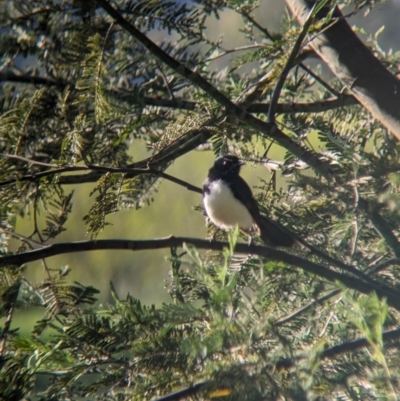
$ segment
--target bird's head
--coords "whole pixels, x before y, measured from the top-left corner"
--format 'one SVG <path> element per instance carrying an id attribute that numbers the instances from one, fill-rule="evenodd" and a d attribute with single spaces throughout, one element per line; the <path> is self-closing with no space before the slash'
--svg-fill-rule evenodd
<path id="1" fill-rule="evenodd" d="M 232 178 L 238 176 L 240 171 L 241 166 L 246 163 L 243 162 L 237 157 L 233 155 L 222 155 L 216 159 L 212 167 L 209 172 L 209 176 L 219 179 L 228 178 Z"/>

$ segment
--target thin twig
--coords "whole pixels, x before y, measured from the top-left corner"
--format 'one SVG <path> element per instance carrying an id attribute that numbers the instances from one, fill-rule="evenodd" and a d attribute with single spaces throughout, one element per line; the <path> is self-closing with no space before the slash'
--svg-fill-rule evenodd
<path id="1" fill-rule="evenodd" d="M 327 294 L 316 299 L 297 310 L 289 315 L 286 316 L 281 318 L 274 322 L 274 325 L 279 326 L 281 326 L 302 314 L 310 309 L 315 307 L 316 305 L 320 304 L 333 297 L 337 295 L 341 292 L 341 289 L 335 289 Z"/>
<path id="2" fill-rule="evenodd" d="M 1 226 L 0 225 L 0 230 L 4 232 L 4 233 L 17 239 L 22 242 L 27 244 L 31 249 L 36 249 L 35 246 L 39 247 L 43 247 L 47 245 L 32 239 L 24 236 L 20 234 L 10 231 L 5 228 Z"/>
<path id="3" fill-rule="evenodd" d="M 213 61 L 220 58 L 232 53 L 242 51 L 252 50 L 254 49 L 265 48 L 265 45 L 259 44 L 250 44 L 252 45 L 241 46 L 236 48 L 230 49 L 228 49 L 221 53 L 217 54 L 214 56 L 212 56 L 205 60 L 205 62 Z"/>
<path id="4" fill-rule="evenodd" d="M 310 26 L 314 19 L 313 8 L 310 12 L 308 17 L 302 28 L 301 32 L 297 38 L 295 43 L 284 68 L 277 82 L 272 96 L 271 101 L 270 107 L 268 113 L 268 121 L 273 124 L 275 123 L 276 107 L 279 100 L 280 94 L 287 77 L 291 69 L 299 51 L 302 45 L 303 41 L 307 34 Z"/>
<path id="5" fill-rule="evenodd" d="M 21 280 L 19 279 L 15 282 L 6 290 L 6 292 L 2 294 L 2 299 L 3 303 L 2 307 L 3 313 L 6 312 L 6 319 L 3 325 L 3 328 L 1 332 L 0 341 L 0 356 L 4 360 L 3 355 L 6 349 L 6 345 L 11 326 L 17 300 L 19 292 L 21 285 Z"/>
<path id="6" fill-rule="evenodd" d="M 320 304 L 337 295 L 343 290 L 340 289 L 336 289 L 331 291 L 327 294 L 320 297 L 316 299 L 287 316 L 281 318 L 274 322 L 274 325 L 280 326 L 284 324 L 297 317 L 308 310 L 314 307 L 318 304 Z M 367 274 L 372 275 L 383 270 L 392 265 L 400 265 L 400 260 L 398 259 L 392 258 L 368 270 Z"/>
<path id="7" fill-rule="evenodd" d="M 343 343 L 329 348 L 322 352 L 320 358 L 323 359 L 331 359 L 336 357 L 347 352 L 353 352 L 362 348 L 370 346 L 370 339 L 365 338 L 361 338 L 356 340 Z M 305 356 L 298 356 L 291 359 L 283 359 L 276 364 L 276 368 L 280 369 L 283 368 L 289 369 L 295 365 L 295 362 L 305 358 Z M 382 335 L 382 339 L 387 346 L 388 341 L 392 341 L 400 338 L 400 329 L 397 328 L 392 330 L 384 332 Z"/>
<path id="8" fill-rule="evenodd" d="M 299 66 L 306 72 L 317 82 L 329 92 L 336 97 L 336 98 L 341 96 L 341 94 L 333 88 L 326 82 L 303 63 L 300 63 Z"/>
<path id="9" fill-rule="evenodd" d="M 368 270 L 368 274 L 374 274 L 383 270 L 392 265 L 400 265 L 400 259 L 396 258 L 392 258 L 376 266 L 371 268 Z"/>
<path id="10" fill-rule="evenodd" d="M 41 244 L 42 243 L 44 242 L 42 236 L 40 232 L 38 220 L 38 208 L 39 196 L 40 186 L 37 182 L 36 185 L 33 207 L 34 209 L 33 213 L 34 221 L 34 230 L 30 237 L 31 239 L 36 233 L 38 236 Z"/>
<path id="11" fill-rule="evenodd" d="M 30 181 L 34 182 L 44 177 L 58 175 L 56 174 L 61 174 L 66 172 L 77 171 L 88 171 L 88 168 L 85 166 L 64 166 L 66 167 L 61 167 L 54 169 L 36 173 L 13 178 L 6 180 L 0 182 L 0 187 L 12 184 L 16 182 L 25 181 Z"/>
<path id="12" fill-rule="evenodd" d="M 236 8 L 234 8 L 230 7 L 235 11 L 236 11 L 249 21 L 252 24 L 262 33 L 269 39 L 272 41 L 275 41 L 275 39 L 272 34 L 268 31 L 268 29 L 264 27 L 255 20 L 252 16 L 242 9 L 236 10 Z"/>
<path id="13" fill-rule="evenodd" d="M 58 166 L 54 164 L 40 162 L 32 159 L 27 158 L 22 156 L 10 154 L 0 153 L 0 156 L 5 158 L 12 159 L 20 160 L 31 164 L 33 165 L 37 165 L 45 167 L 57 168 Z"/>
<path id="14" fill-rule="evenodd" d="M 35 76 L 24 74 L 16 74 L 12 72 L 8 72 L 0 71 L 0 82 L 4 82 L 8 81 L 15 82 L 32 84 L 39 85 L 47 85 L 51 86 L 54 85 L 63 88 L 66 86 L 66 83 L 60 80 L 56 80 L 50 77 Z"/>
<path id="15" fill-rule="evenodd" d="M 197 193 L 202 193 L 201 189 L 185 181 L 167 174 L 152 167 L 137 169 L 128 167 L 122 168 L 116 168 L 89 164 L 85 166 L 70 166 L 60 167 L 50 170 L 48 170 L 38 173 L 27 175 L 13 179 L 11 179 L 0 182 L 0 187 L 6 185 L 19 181 L 33 181 L 35 182 L 46 176 L 52 176 L 72 171 L 101 171 L 107 173 L 128 173 L 132 177 L 143 174 L 153 174 L 175 183 Z M 55 165 L 38 162 L 31 159 L 13 155 L 1 154 L 3 157 L 19 159 L 28 163 L 41 165 L 51 167 L 58 167 Z"/>

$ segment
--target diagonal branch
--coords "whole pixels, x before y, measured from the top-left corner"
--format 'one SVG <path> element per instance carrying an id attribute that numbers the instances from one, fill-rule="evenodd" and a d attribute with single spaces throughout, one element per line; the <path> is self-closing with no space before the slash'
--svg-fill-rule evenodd
<path id="1" fill-rule="evenodd" d="M 186 78 L 195 85 L 202 89 L 222 106 L 225 108 L 228 115 L 234 115 L 240 120 L 265 134 L 269 138 L 274 140 L 279 144 L 307 163 L 322 175 L 329 176 L 332 170 L 329 165 L 320 160 L 319 156 L 308 149 L 300 145 L 287 136 L 277 127 L 273 124 L 263 121 L 255 117 L 235 104 L 200 75 L 181 64 L 165 52 L 130 23 L 114 8 L 105 0 L 96 0 L 96 3 L 104 9 L 118 24 L 135 38 L 155 56 L 167 65 L 173 70 Z"/>
<path id="2" fill-rule="evenodd" d="M 345 353 L 349 352 L 353 352 L 370 345 L 370 339 L 365 338 L 361 338 L 356 340 L 343 343 L 329 348 L 322 352 L 320 358 L 323 359 L 331 359 L 339 356 Z M 396 328 L 382 333 L 382 339 L 386 346 L 388 342 L 399 339 L 400 337 L 400 329 Z M 305 356 L 298 356 L 292 359 L 282 359 L 276 364 L 276 368 L 280 369 L 281 368 L 289 369 L 295 365 L 296 361 L 298 361 L 305 358 Z"/>
<path id="3" fill-rule="evenodd" d="M 144 168 L 129 168 L 131 167 L 116 168 L 89 164 L 85 166 L 67 166 L 49 169 L 42 172 L 22 176 L 5 180 L 0 182 L 0 187 L 15 183 L 16 182 L 27 181 L 36 182 L 45 177 L 51 177 L 60 174 L 73 171 L 98 171 L 104 173 L 112 173 L 127 174 L 130 178 L 144 174 L 150 174 L 158 176 L 182 186 L 191 191 L 202 194 L 202 189 L 185 181 L 152 167 Z M 53 165 L 39 162 L 19 156 L 14 155 L 0 154 L 0 156 L 22 160 L 32 164 L 37 164 L 43 166 L 55 167 Z"/>
<path id="4" fill-rule="evenodd" d="M 313 8 L 309 14 L 299 35 L 287 60 L 285 67 L 280 75 L 275 87 L 271 100 L 270 107 L 268 113 L 268 121 L 271 123 L 275 123 L 276 106 L 278 102 L 282 88 L 290 71 L 300 49 L 304 39 L 308 32 L 309 27 L 310 27 L 314 17 Z"/>
<path id="5" fill-rule="evenodd" d="M 152 401 L 180 401 L 185 400 L 187 396 L 188 397 L 193 395 L 197 393 L 209 383 L 206 381 L 202 381 L 180 390 L 162 397 L 160 397 Z"/>
<path id="6" fill-rule="evenodd" d="M 356 35 L 347 22 L 340 10 L 336 8 L 331 17 L 336 22 L 327 27 L 311 41 L 311 45 L 314 50 L 333 72 L 347 87 L 364 107 L 378 120 L 400 140 L 400 81 L 392 74 L 383 65 Z M 300 24 L 304 24 L 311 8 L 316 3 L 306 0 L 285 0 L 288 6 Z M 319 20 L 323 20 L 332 10 L 326 8 L 316 15 Z"/>
<path id="7" fill-rule="evenodd" d="M 323 304 L 322 303 L 339 294 L 343 290 L 339 289 L 335 289 L 324 295 L 312 301 L 295 311 L 286 316 L 283 317 L 275 321 L 274 320 L 274 325 L 277 326 L 281 326 L 305 312 L 319 304 Z"/>

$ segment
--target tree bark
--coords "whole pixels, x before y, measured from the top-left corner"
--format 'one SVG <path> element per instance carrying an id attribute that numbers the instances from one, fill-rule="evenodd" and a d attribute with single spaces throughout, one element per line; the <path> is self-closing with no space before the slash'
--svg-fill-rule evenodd
<path id="1" fill-rule="evenodd" d="M 400 82 L 394 75 L 389 72 L 356 35 L 346 21 L 339 9 L 335 9 L 330 26 L 317 36 L 311 43 L 312 48 L 334 73 L 352 93 L 362 106 L 366 109 L 400 141 Z M 314 1 L 298 0 L 286 0 L 287 5 L 300 24 L 304 24 L 313 5 Z M 318 18 L 323 19 L 329 10 L 327 7 L 318 14 Z"/>

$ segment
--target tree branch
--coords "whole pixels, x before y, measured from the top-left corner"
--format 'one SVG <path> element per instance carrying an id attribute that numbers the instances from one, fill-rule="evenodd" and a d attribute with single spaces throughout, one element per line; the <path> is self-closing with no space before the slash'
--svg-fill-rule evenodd
<path id="1" fill-rule="evenodd" d="M 213 61 L 232 53 L 237 52 L 263 48 L 265 47 L 264 45 L 256 43 L 248 45 L 246 45 L 231 49 L 228 49 L 222 52 L 212 56 L 205 60 L 205 62 Z"/>
<path id="2" fill-rule="evenodd" d="M 181 401 L 188 397 L 197 393 L 209 383 L 209 382 L 205 381 L 201 382 L 193 384 L 193 385 L 169 394 L 165 396 L 157 398 L 157 399 L 152 401 Z"/>
<path id="3" fill-rule="evenodd" d="M 325 359 L 337 357 L 347 352 L 353 352 L 359 349 L 364 347 L 368 347 L 370 343 L 367 338 L 363 338 L 343 343 L 329 348 L 322 352 L 320 358 Z M 386 346 L 389 341 L 392 341 L 400 338 L 400 329 L 397 328 L 392 330 L 384 332 L 382 335 L 382 339 Z M 276 364 L 276 368 L 280 369 L 283 368 L 288 369 L 294 366 L 296 361 L 300 360 L 305 358 L 305 356 L 299 356 L 293 359 L 282 359 Z"/>
<path id="4" fill-rule="evenodd" d="M 335 97 L 339 97 L 342 95 L 338 92 L 320 77 L 309 68 L 303 63 L 300 63 L 299 65 L 301 69 L 307 73 L 309 75 L 324 88 Z"/>
<path id="5" fill-rule="evenodd" d="M 113 173 L 128 174 L 130 178 L 143 174 L 153 174 L 182 186 L 191 191 L 202 194 L 202 189 L 185 181 L 151 167 L 142 169 L 138 168 L 137 169 L 128 167 L 122 168 L 116 168 L 89 164 L 85 166 L 67 166 L 55 168 L 34 174 L 25 175 L 20 177 L 7 180 L 0 182 L 0 187 L 19 181 L 30 181 L 35 182 L 44 177 L 60 174 L 73 171 L 100 171 L 103 173 Z M 0 155 L 4 157 L 18 159 L 28 163 L 41 165 L 42 166 L 48 166 L 53 167 L 53 165 L 39 162 L 23 157 L 13 155 L 1 154 Z"/>
<path id="6" fill-rule="evenodd" d="M 356 35 L 346 21 L 339 9 L 336 8 L 331 18 L 336 22 L 325 29 L 311 41 L 311 45 L 314 50 L 333 72 L 347 87 L 368 111 L 400 140 L 400 82 L 394 75 L 389 72 Z M 306 0 L 286 0 L 287 4 L 300 23 L 304 24 L 314 3 Z M 331 10 L 327 6 L 316 16 L 321 20 L 326 17 Z"/>
<path id="7" fill-rule="evenodd" d="M 303 113 L 318 113 L 343 107 L 358 104 L 358 101 L 351 95 L 345 94 L 341 94 L 336 97 L 310 103 L 278 103 L 276 106 L 276 113 L 282 114 Z M 199 103 L 180 98 L 168 99 L 150 97 L 146 96 L 142 97 L 133 96 L 116 91 L 110 92 L 115 96 L 121 97 L 126 100 L 131 100 L 135 103 L 142 103 L 147 106 L 161 107 L 188 110 L 195 110 Z M 0 82 L 11 82 L 28 83 L 36 85 L 46 85 L 50 86 L 54 85 L 63 88 L 68 84 L 49 77 L 45 77 L 25 74 L 19 74 L 0 72 Z M 254 103 L 249 105 L 246 109 L 250 113 L 268 113 L 270 103 Z M 75 86 L 71 83 L 67 83 L 72 87 Z"/>
<path id="8" fill-rule="evenodd" d="M 281 318 L 272 323 L 276 326 L 281 326 L 305 312 L 311 308 L 317 306 L 315 305 L 321 304 L 327 300 L 335 296 L 336 295 L 340 294 L 341 290 L 342 289 L 336 289 L 331 291 L 327 294 L 316 299 L 315 299 L 297 310 L 288 315 Z"/>
<path id="9" fill-rule="evenodd" d="M 358 104 L 357 100 L 352 95 L 340 94 L 339 96 L 309 103 L 278 103 L 276 106 L 276 113 L 281 114 L 308 113 L 318 113 L 336 109 L 342 107 L 354 105 Z M 164 99 L 148 97 L 143 97 L 141 100 L 147 105 L 151 106 L 172 108 L 188 110 L 196 110 L 197 102 L 176 98 L 178 99 Z M 250 113 L 268 113 L 270 103 L 252 103 L 245 109 Z"/>
<path id="10" fill-rule="evenodd" d="M 50 86 L 54 85 L 63 88 L 66 86 L 66 83 L 59 81 L 49 77 L 36 76 L 25 74 L 16 74 L 12 72 L 8 72 L 0 71 L 0 82 L 8 82 L 6 81 L 21 83 L 26 83 L 38 85 L 45 85 Z"/>
<path id="11" fill-rule="evenodd" d="M 307 34 L 310 26 L 314 18 L 313 8 L 311 10 L 297 39 L 287 60 L 286 64 L 281 73 L 277 82 L 271 99 L 271 103 L 268 112 L 268 121 L 271 123 L 275 123 L 276 106 L 278 103 L 281 91 L 288 75 L 294 63 L 303 41 Z"/>
<path id="12" fill-rule="evenodd" d="M 166 248 L 183 246 L 185 244 L 190 244 L 200 249 L 219 251 L 229 247 L 229 243 L 225 242 L 215 241 L 184 237 L 176 237 L 173 236 L 165 238 L 144 240 L 103 240 L 85 241 L 51 244 L 42 248 L 28 251 L 22 253 L 5 255 L 0 257 L 0 266 L 15 265 L 19 265 L 45 258 L 57 255 L 87 251 L 102 250 L 129 250 L 133 251 L 161 249 Z M 339 282 L 348 287 L 366 294 L 370 293 L 374 291 L 381 297 L 387 297 L 387 303 L 400 311 L 400 298 L 391 292 L 384 291 L 379 284 L 376 286 L 349 275 L 336 272 L 330 269 L 297 256 L 272 248 L 265 246 L 241 244 L 237 244 L 235 248 L 235 253 L 257 255 L 298 267 L 310 273 L 318 276 L 332 282 Z"/>

